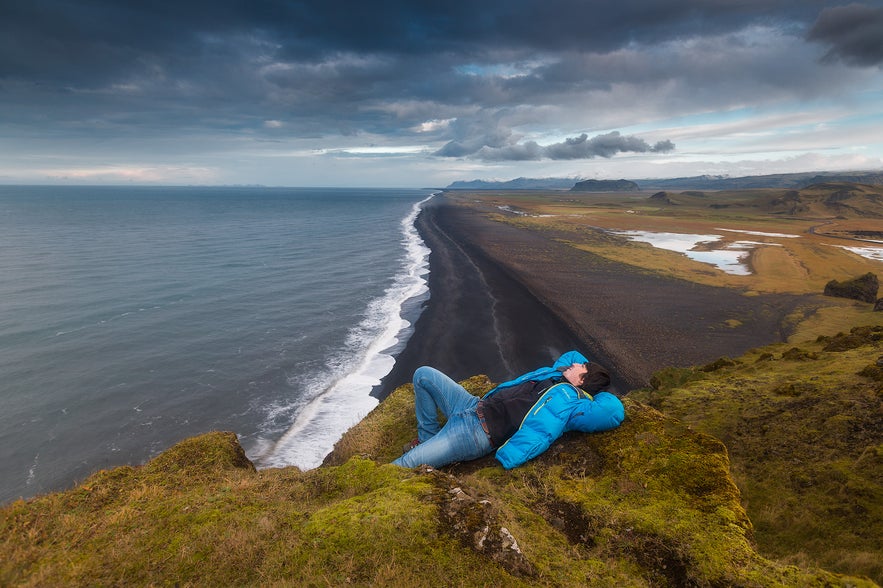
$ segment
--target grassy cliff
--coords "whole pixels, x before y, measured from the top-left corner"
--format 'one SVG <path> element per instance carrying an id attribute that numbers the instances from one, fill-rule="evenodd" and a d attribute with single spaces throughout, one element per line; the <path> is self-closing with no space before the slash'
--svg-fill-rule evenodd
<path id="1" fill-rule="evenodd" d="M 643 400 L 690 425 L 723 441 L 729 450 L 734 478 L 740 488 L 762 552 L 800 565 L 810 563 L 830 569 L 865 574 L 883 582 L 883 368 L 883 326 L 862 326 L 832 337 L 823 336 L 801 345 L 783 344 L 756 349 L 735 361 L 724 358 L 700 368 L 671 369 L 655 374 L 651 389 L 633 392 L 631 397 Z"/>
<path id="2" fill-rule="evenodd" d="M 881 450 L 879 424 L 880 383 L 875 361 L 882 351 L 873 331 L 850 350 L 824 351 L 825 340 L 793 350 L 774 347 L 708 368 L 660 374 L 656 388 L 644 392 L 647 401 L 683 416 L 677 419 L 631 397 L 626 398 L 627 421 L 618 429 L 602 434 L 567 434 L 540 458 L 507 473 L 491 457 L 447 468 L 406 470 L 387 464 L 415 432 L 411 386 L 402 386 L 344 437 L 322 467 L 306 472 L 291 468 L 255 471 L 232 433 L 214 433 L 186 440 L 143 466 L 101 471 L 71 490 L 7 505 L 0 513 L 4 557 L 0 566 L 0 585 L 165 585 L 636 586 L 874 586 L 873 580 L 819 570 L 815 542 L 841 550 L 849 573 L 879 574 L 870 558 L 880 559 Z M 475 377 L 464 384 L 477 395 L 492 386 L 486 378 Z M 800 402 L 815 405 L 814 421 L 802 417 Z M 785 505 L 769 518 L 764 504 L 777 500 Z M 849 529 L 849 537 L 830 533 L 839 524 Z"/>

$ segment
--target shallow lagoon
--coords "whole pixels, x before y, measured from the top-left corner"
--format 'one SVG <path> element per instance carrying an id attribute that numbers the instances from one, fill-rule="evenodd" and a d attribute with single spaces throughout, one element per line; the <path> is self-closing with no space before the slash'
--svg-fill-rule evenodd
<path id="1" fill-rule="evenodd" d="M 837 245 L 839 247 L 869 259 L 877 261 L 883 261 L 883 247 L 854 247 Z"/>
<path id="2" fill-rule="evenodd" d="M 750 275 L 753 271 L 746 265 L 745 259 L 756 246 L 782 246 L 777 243 L 742 240 L 728 243 L 717 249 L 713 248 L 713 244 L 723 239 L 723 235 L 659 232 L 636 230 L 610 230 L 611 233 L 624 236 L 633 241 L 646 242 L 656 247 L 681 253 L 694 260 L 712 265 L 725 272 L 734 275 Z M 855 246 L 835 245 L 838 247 L 874 261 L 883 261 L 883 247 Z M 781 238 L 797 238 L 801 235 L 779 233 L 768 233 L 756 231 L 718 228 L 714 230 L 740 233 L 762 237 Z M 699 245 L 703 246 L 696 250 Z"/>
<path id="3" fill-rule="evenodd" d="M 735 275 L 750 275 L 752 270 L 743 262 L 753 248 L 759 245 L 776 245 L 768 243 L 762 243 L 751 241 L 738 241 L 730 243 L 720 249 L 702 250 L 694 250 L 699 244 L 710 244 L 721 240 L 723 236 L 712 234 L 691 234 L 630 230 L 610 231 L 634 241 L 645 242 L 659 248 L 679 252 L 696 261 L 710 264 L 727 273 Z"/>

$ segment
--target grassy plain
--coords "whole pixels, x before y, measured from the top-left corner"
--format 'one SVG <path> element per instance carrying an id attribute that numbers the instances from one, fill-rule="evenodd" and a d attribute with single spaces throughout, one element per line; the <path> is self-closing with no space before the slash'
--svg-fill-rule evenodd
<path id="1" fill-rule="evenodd" d="M 490 191 L 453 193 L 454 199 L 489 211 L 497 220 L 535 231 L 555 231 L 557 239 L 602 257 L 665 275 L 702 284 L 732 288 L 749 296 L 759 293 L 821 294 L 829 280 L 847 280 L 870 272 L 883 276 L 883 261 L 864 257 L 843 247 L 883 247 L 883 243 L 857 239 L 883 231 L 883 215 L 872 188 L 855 185 L 831 185 L 826 191 L 833 194 L 853 187 L 857 195 L 849 208 L 821 205 L 827 194 L 821 187 L 799 192 L 772 189 L 710 192 L 616 193 L 544 192 L 504 192 Z M 756 243 L 743 260 L 751 273 L 737 276 L 679 253 L 632 240 L 613 232 L 627 230 L 721 236 L 712 246 L 717 250 L 741 240 Z M 826 297 L 806 308 L 806 312 L 793 318 L 798 327 L 793 338 L 799 341 L 813 335 L 849 330 L 852 326 L 882 322 L 866 304 Z"/>

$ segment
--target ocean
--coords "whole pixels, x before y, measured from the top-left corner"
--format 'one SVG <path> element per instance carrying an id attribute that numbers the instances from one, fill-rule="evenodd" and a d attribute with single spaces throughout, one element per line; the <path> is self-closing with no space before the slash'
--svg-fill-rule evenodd
<path id="1" fill-rule="evenodd" d="M 0 502 L 67 488 L 97 470 L 124 464 L 139 465 L 184 438 L 214 430 L 235 431 L 248 456 L 259 468 L 293 465 L 306 469 L 318 466 L 342 433 L 376 406 L 378 386 L 404 345 L 427 297 L 428 252 L 413 223 L 430 190 L 153 187 L 0 186 Z"/>

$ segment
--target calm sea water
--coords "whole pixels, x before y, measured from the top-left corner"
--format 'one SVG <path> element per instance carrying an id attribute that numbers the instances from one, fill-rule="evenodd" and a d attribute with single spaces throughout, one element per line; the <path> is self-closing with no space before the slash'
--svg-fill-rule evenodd
<path id="1" fill-rule="evenodd" d="M 317 466 L 342 433 L 377 404 L 370 391 L 391 368 L 426 297 L 427 250 L 412 225 L 421 203 L 432 195 L 428 190 L 81 187 L 0 186 L 0 502 L 65 488 L 99 469 L 121 464 L 140 464 L 185 437 L 212 430 L 235 430 L 250 457 L 260 467 L 295 465 L 306 468 Z"/>

